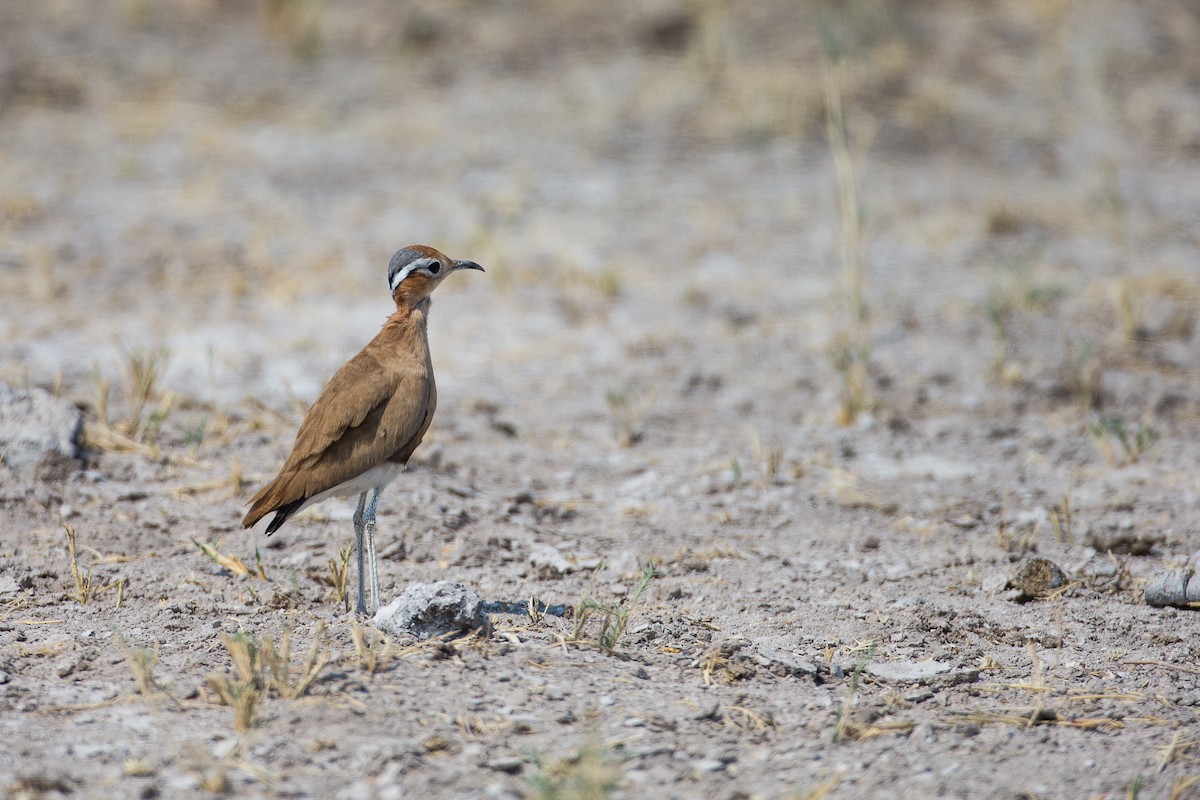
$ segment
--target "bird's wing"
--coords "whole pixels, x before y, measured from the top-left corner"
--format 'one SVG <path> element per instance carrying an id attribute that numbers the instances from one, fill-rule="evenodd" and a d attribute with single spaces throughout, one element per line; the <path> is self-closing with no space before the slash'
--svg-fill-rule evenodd
<path id="1" fill-rule="evenodd" d="M 367 350 L 357 355 L 334 375 L 308 413 L 298 433 L 292 452 L 277 477 L 253 498 L 245 523 L 248 527 L 267 513 L 289 503 L 305 499 L 332 488 L 388 460 L 405 462 L 419 444 L 431 421 L 435 403 L 435 392 L 431 372 L 415 364 L 404 367 L 386 367 Z"/>
<path id="2" fill-rule="evenodd" d="M 298 432 L 287 466 L 319 460 L 331 448 L 337 448 L 351 430 L 357 431 L 354 440 L 374 452 L 378 452 L 378 460 L 368 466 L 380 463 L 391 455 L 388 445 L 413 434 L 419 426 L 429 375 L 415 364 L 408 368 L 386 367 L 368 350 L 359 353 L 335 373 L 307 414 Z M 392 425 L 385 428 L 379 426 L 385 411 Z"/>

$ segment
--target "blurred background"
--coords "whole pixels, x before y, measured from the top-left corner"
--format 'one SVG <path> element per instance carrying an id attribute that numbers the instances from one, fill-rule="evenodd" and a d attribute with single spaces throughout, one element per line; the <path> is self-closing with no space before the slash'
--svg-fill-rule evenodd
<path id="1" fill-rule="evenodd" d="M 418 2 L 287 0 L 48 0 L 0 7 L 0 380 L 49 387 L 93 406 L 106 381 L 131 409 L 147 372 L 180 403 L 239 404 L 250 398 L 277 410 L 310 401 L 333 370 L 373 334 L 390 309 L 384 270 L 394 249 L 421 242 L 485 264 L 488 275 L 458 277 L 442 289 L 432 321 L 440 382 L 506 398 L 528 417 L 544 413 L 548 398 L 588 398 L 599 419 L 668 385 L 724 384 L 729 415 L 757 414 L 768 429 L 811 418 L 851 423 L 864 411 L 909 413 L 962 374 L 952 407 L 976 408 L 998 390 L 1098 407 L 1195 409 L 1194 323 L 1200 263 L 1200 10 L 1194 2 L 966 2 L 658 0 L 604 3 L 497 0 Z M 781 417 L 771 391 L 796 407 Z"/>

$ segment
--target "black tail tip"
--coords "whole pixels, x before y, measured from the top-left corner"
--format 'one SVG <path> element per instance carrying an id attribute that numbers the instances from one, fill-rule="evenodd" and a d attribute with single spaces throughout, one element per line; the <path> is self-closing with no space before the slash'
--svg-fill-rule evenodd
<path id="1" fill-rule="evenodd" d="M 279 508 L 265 530 L 267 535 L 271 535 L 283 525 L 303 504 L 305 500 L 301 499 L 284 505 Z"/>

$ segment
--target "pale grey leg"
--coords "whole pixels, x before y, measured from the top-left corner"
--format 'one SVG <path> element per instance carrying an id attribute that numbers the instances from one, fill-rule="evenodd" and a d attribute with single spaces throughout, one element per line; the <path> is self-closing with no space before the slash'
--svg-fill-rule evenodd
<path id="1" fill-rule="evenodd" d="M 360 497 L 353 519 L 356 537 L 356 547 L 358 582 L 357 595 L 356 614 L 362 616 L 368 614 L 365 599 L 364 542 L 364 511 L 367 499 L 367 494 L 365 491 Z M 372 522 L 372 535 L 373 533 L 373 520 Z"/>
<path id="2" fill-rule="evenodd" d="M 372 612 L 377 611 L 379 607 L 380 597 L 380 590 L 375 539 L 375 518 L 377 505 L 382 489 L 376 488 L 366 508 L 364 516 L 364 526 L 366 531 L 367 547 L 367 555 L 370 575 Z"/>

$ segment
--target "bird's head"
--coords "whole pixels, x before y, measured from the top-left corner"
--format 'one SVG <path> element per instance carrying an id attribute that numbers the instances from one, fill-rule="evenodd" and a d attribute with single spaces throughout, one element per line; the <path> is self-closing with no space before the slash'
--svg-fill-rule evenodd
<path id="1" fill-rule="evenodd" d="M 414 306 L 426 300 L 432 292 L 450 273 L 462 269 L 484 270 L 481 266 L 471 261 L 455 261 L 434 248 L 421 245 L 413 245 L 397 251 L 389 263 L 388 279 L 393 298 L 399 306 Z"/>

